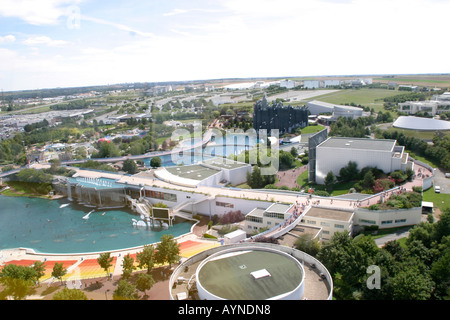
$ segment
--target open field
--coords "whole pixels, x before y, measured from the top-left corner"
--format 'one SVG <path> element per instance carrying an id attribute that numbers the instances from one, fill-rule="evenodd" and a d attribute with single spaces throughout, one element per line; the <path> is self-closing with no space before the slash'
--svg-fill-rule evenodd
<path id="1" fill-rule="evenodd" d="M 362 88 L 360 89 L 351 89 L 341 90 L 337 92 L 330 93 L 323 95 L 317 96 L 312 99 L 307 100 L 313 100 L 313 99 L 336 104 L 347 104 L 353 103 L 372 108 L 374 108 L 375 112 L 384 111 L 383 104 L 383 98 L 392 96 L 400 94 L 397 90 L 377 89 Z"/>
<path id="2" fill-rule="evenodd" d="M 450 74 L 444 74 L 442 75 L 397 75 L 392 78 L 387 78 L 381 77 L 373 78 L 373 82 L 384 83 L 395 82 L 400 85 L 409 85 L 426 86 L 431 87 L 429 86 L 434 86 L 442 88 L 450 88 Z"/>
<path id="3" fill-rule="evenodd" d="M 446 208 L 450 208 L 450 200 L 448 194 L 439 193 L 435 193 L 433 188 L 429 188 L 429 189 L 423 192 L 423 201 L 432 202 L 433 202 L 435 208 L 439 208 L 442 211 L 446 209 Z"/>

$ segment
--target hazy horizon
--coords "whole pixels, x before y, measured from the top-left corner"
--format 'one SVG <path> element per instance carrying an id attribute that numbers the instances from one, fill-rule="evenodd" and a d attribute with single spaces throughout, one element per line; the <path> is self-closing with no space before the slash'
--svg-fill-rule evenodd
<path id="1" fill-rule="evenodd" d="M 194 0 L 187 3 L 181 0 L 123 1 L 116 0 L 105 2 L 86 0 L 2 0 L 0 10 L 0 89 L 7 91 L 96 86 L 130 83 L 194 81 L 229 79 L 329 76 L 416 74 L 448 74 L 446 43 L 441 31 L 446 31 L 447 12 L 450 12 L 450 2 L 438 0 L 389 1 L 349 0 L 313 0 L 309 1 L 287 0 L 274 1 L 270 0 Z"/>

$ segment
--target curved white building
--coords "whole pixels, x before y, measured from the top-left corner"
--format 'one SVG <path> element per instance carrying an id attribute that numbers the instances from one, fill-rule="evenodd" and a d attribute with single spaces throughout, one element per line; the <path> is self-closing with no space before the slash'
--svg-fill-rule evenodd
<path id="1" fill-rule="evenodd" d="M 443 131 L 450 130 L 450 122 L 442 120 L 428 118 L 409 116 L 401 116 L 393 123 L 393 127 L 403 129 L 415 130 L 426 131 Z"/>
<path id="2" fill-rule="evenodd" d="M 331 276 L 324 266 L 315 258 L 303 252 L 290 247 L 266 243 L 250 242 L 246 242 L 238 244 L 226 245 L 210 249 L 193 256 L 180 264 L 174 271 L 169 282 L 171 299 L 228 300 L 300 300 L 304 299 L 317 300 L 330 300 L 332 296 L 332 280 Z"/>
<path id="3" fill-rule="evenodd" d="M 340 117 L 348 117 L 354 119 L 363 116 L 363 109 L 358 107 L 349 106 L 343 105 L 338 105 L 316 100 L 306 102 L 306 106 L 312 115 L 318 115 L 322 113 L 332 113 L 332 120 L 336 120 Z"/>

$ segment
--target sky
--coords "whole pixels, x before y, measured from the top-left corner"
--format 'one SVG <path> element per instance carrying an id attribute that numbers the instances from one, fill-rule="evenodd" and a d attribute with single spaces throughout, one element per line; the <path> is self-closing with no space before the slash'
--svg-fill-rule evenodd
<path id="1" fill-rule="evenodd" d="M 334 75 L 450 73 L 448 30 L 449 0 L 208 0 L 95 1 L 91 0 L 0 0 L 0 89 L 5 91 L 140 82 L 154 82 L 259 77 L 285 77 Z"/>

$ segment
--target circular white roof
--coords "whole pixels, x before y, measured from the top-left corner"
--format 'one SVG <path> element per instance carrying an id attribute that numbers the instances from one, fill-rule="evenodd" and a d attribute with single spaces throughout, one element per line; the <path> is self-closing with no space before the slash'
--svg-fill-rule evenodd
<path id="1" fill-rule="evenodd" d="M 393 127 L 404 129 L 416 130 L 429 131 L 437 131 L 442 130 L 440 131 L 450 130 L 450 122 L 448 121 L 420 117 L 408 116 L 401 116 L 393 123 Z"/>

